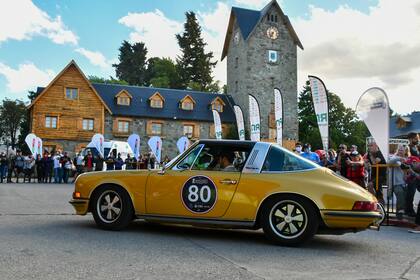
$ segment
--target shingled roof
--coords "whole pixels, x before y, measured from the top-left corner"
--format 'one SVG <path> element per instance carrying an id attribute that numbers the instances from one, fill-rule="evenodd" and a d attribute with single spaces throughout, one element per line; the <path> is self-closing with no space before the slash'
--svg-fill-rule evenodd
<path id="1" fill-rule="evenodd" d="M 406 116 L 396 116 L 391 118 L 390 123 L 390 137 L 395 138 L 405 137 L 411 132 L 420 133 L 420 111 L 416 111 Z M 401 127 L 398 126 L 399 121 L 401 121 L 405 122 L 405 126 Z"/>
<path id="2" fill-rule="evenodd" d="M 233 109 L 234 102 L 231 96 L 223 94 L 202 92 L 187 90 L 180 90 L 160 88 L 108 84 L 96 83 L 92 83 L 92 85 L 109 108 L 112 114 L 118 116 L 137 117 L 163 119 L 213 122 L 213 116 L 211 108 L 212 101 L 217 97 L 221 98 L 226 105 L 224 109 L 220 114 L 222 122 L 227 123 L 233 123 L 236 121 Z M 133 97 L 129 106 L 118 105 L 116 99 L 116 95 L 124 89 Z M 156 93 L 157 92 L 165 99 L 163 108 L 150 108 L 149 98 Z M 191 96 L 196 103 L 192 111 L 182 110 L 178 103 L 187 95 Z M 38 88 L 37 91 L 42 92 L 43 88 Z"/>
<path id="3" fill-rule="evenodd" d="M 287 28 L 296 45 L 300 47 L 303 51 L 303 46 L 294 29 L 287 15 L 285 15 L 276 0 L 273 0 L 260 11 L 247 9 L 236 7 L 232 7 L 228 27 L 226 34 L 221 60 L 222 60 L 226 57 L 228 50 L 230 41 L 233 31 L 233 27 L 235 20 L 236 20 L 242 35 L 245 41 L 247 40 L 259 22 L 262 20 L 273 5 L 279 11 L 280 17 Z"/>

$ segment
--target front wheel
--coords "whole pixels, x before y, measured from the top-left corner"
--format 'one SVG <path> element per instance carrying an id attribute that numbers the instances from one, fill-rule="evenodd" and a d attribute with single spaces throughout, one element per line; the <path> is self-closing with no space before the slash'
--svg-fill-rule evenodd
<path id="1" fill-rule="evenodd" d="M 276 244 L 293 246 L 303 243 L 309 240 L 314 236 L 318 229 L 319 223 L 319 219 L 317 213 L 318 210 L 310 203 L 306 200 L 293 196 L 284 197 L 272 199 L 263 206 L 261 218 L 261 223 L 265 234 L 268 239 Z"/>
<path id="2" fill-rule="evenodd" d="M 113 186 L 106 186 L 102 187 L 94 193 L 93 198 L 92 214 L 96 223 L 100 228 L 110 230 L 120 230 L 128 225 L 131 221 L 133 217 L 133 208 L 130 197 L 125 191 L 120 188 Z"/>

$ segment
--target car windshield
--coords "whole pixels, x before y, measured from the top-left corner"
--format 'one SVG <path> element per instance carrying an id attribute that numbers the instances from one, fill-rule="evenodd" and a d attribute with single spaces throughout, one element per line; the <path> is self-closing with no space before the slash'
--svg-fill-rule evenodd
<path id="1" fill-rule="evenodd" d="M 299 171 L 313 169 L 320 167 L 318 165 L 283 148 L 278 145 L 272 145 L 268 153 L 263 166 L 262 171 L 264 172 L 268 172 L 272 171 L 277 172 L 282 172 Z"/>

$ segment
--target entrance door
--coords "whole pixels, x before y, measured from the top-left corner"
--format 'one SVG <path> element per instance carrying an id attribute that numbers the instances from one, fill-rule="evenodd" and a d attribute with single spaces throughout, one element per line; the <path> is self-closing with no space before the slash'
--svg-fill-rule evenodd
<path id="1" fill-rule="evenodd" d="M 249 147 L 243 147 L 237 148 L 233 145 L 229 143 L 217 142 L 209 142 L 209 143 L 197 145 L 187 156 L 182 159 L 171 170 L 167 170 L 164 174 L 154 173 L 149 176 L 146 191 L 146 213 L 152 215 L 178 216 L 185 217 L 206 217 L 210 218 L 221 217 L 226 213 L 235 192 L 240 179 L 242 167 L 250 151 Z"/>

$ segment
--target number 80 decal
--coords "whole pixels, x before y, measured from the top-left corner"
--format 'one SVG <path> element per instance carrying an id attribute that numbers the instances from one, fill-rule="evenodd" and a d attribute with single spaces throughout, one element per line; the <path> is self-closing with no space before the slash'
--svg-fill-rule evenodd
<path id="1" fill-rule="evenodd" d="M 203 214 L 209 212 L 214 206 L 217 200 L 217 190 L 215 185 L 213 181 L 209 178 L 205 176 L 195 176 L 188 179 L 185 183 L 182 189 L 181 195 L 183 203 L 186 208 L 192 212 L 197 213 Z"/>

